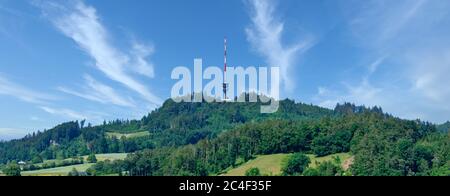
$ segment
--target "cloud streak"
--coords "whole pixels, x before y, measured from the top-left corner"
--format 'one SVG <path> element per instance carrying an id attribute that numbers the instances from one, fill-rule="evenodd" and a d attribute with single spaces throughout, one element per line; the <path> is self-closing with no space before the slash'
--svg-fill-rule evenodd
<path id="1" fill-rule="evenodd" d="M 39 109 L 52 115 L 57 116 L 66 120 L 90 120 L 88 121 L 99 123 L 103 121 L 108 114 L 103 113 L 99 112 L 90 111 L 78 112 L 70 109 L 64 108 L 59 108 L 47 106 L 38 106 Z"/>
<path id="2" fill-rule="evenodd" d="M 53 115 L 62 117 L 68 120 L 72 120 L 75 119 L 80 120 L 84 119 L 89 120 L 94 120 L 98 121 L 103 120 L 102 117 L 108 115 L 95 112 L 87 112 L 84 114 L 79 112 L 64 108 L 57 108 L 49 107 L 56 101 L 60 99 L 52 95 L 41 93 L 13 82 L 9 80 L 2 74 L 0 74 L 0 95 L 4 95 L 13 97 L 24 102 L 34 105 L 43 111 Z M 90 81 L 93 83 L 91 85 L 98 88 L 105 88 L 98 91 L 107 94 L 109 89 L 104 86 L 102 86 L 94 81 Z M 11 129 L 6 129 L 0 130 L 0 135 L 7 135 L 15 130 L 22 130 L 20 129 Z M 104 99 L 108 101 L 114 101 L 120 104 L 119 100 L 115 100 L 110 97 L 105 96 Z M 41 121 L 41 119 L 33 116 L 29 120 L 36 121 Z M 104 94 L 98 93 L 96 94 L 100 96 Z M 13 137 L 14 133 L 10 136 Z"/>
<path id="3" fill-rule="evenodd" d="M 19 99 L 25 102 L 39 104 L 48 103 L 46 102 L 50 101 L 57 99 L 53 96 L 41 93 L 30 89 L 23 86 L 10 81 L 5 77 L 1 73 L 0 75 L 0 95 L 6 95 L 14 97 Z"/>
<path id="4" fill-rule="evenodd" d="M 153 46 L 149 46 L 136 42 L 134 42 L 132 46 L 131 54 L 132 54 L 133 59 L 133 64 L 132 69 L 135 73 L 140 74 L 144 76 L 146 76 L 150 78 L 153 78 L 155 74 L 154 71 L 154 65 L 148 61 L 146 59 L 154 53 L 154 48 Z"/>
<path id="5" fill-rule="evenodd" d="M 362 2 L 361 4 L 351 4 L 354 6 L 359 8 L 360 12 L 357 12 L 355 16 L 349 22 L 350 29 L 354 34 L 366 46 L 386 49 L 390 47 L 383 46 L 384 44 L 391 45 L 390 41 L 397 42 L 403 38 L 397 37 L 401 34 L 404 34 L 408 27 L 418 24 L 416 20 L 417 18 L 426 7 L 428 0 L 399 0 L 394 2 L 383 0 L 370 0 Z M 403 37 L 408 39 L 408 36 Z"/>
<path id="6" fill-rule="evenodd" d="M 292 91 L 295 87 L 295 83 L 289 73 L 293 71 L 293 65 L 298 57 L 314 45 L 313 39 L 305 39 L 288 46 L 283 44 L 282 40 L 284 29 L 284 23 L 276 18 L 275 13 L 275 6 L 273 1 L 269 0 L 248 0 L 249 8 L 251 11 L 251 20 L 252 24 L 246 28 L 247 39 L 255 50 L 266 59 L 270 66 L 279 66 L 281 73 L 281 81 L 286 91 Z"/>
<path id="7" fill-rule="evenodd" d="M 49 107 L 44 106 L 40 106 L 39 108 L 48 113 L 53 114 L 51 115 L 56 115 L 71 119 L 83 120 L 84 119 L 89 119 L 87 116 L 78 112 L 72 111 L 74 110 L 64 109 L 57 109 Z"/>
<path id="8" fill-rule="evenodd" d="M 365 105 L 374 106 L 382 104 L 382 102 L 379 98 L 382 93 L 383 93 L 383 89 L 375 87 L 367 80 L 369 79 L 364 79 L 362 82 L 356 85 L 344 84 L 345 88 L 344 92 L 340 91 L 333 91 L 328 88 L 324 87 L 318 87 L 318 93 L 314 99 L 318 101 L 319 106 L 333 109 L 337 103 L 350 102 L 361 105 Z"/>
<path id="9" fill-rule="evenodd" d="M 355 13 L 349 21 L 349 30 L 353 33 L 355 45 L 366 51 L 370 57 L 379 56 L 379 59 L 372 59 L 373 63 L 366 66 L 366 75 L 361 76 L 361 83 L 354 85 L 348 85 L 347 77 L 343 82 L 343 90 L 330 90 L 322 87 L 315 100 L 325 106 L 329 107 L 338 102 L 348 101 L 363 104 L 382 106 L 386 111 L 398 116 L 411 119 L 419 118 L 439 123 L 447 121 L 450 114 L 450 107 L 448 103 L 450 96 L 450 89 L 448 85 L 450 81 L 450 48 L 447 43 L 450 39 L 450 31 L 441 27 L 450 25 L 449 11 L 450 7 L 450 2 L 446 1 L 414 0 L 382 1 L 365 1 L 347 6 L 357 7 L 359 11 Z M 382 64 L 384 69 L 379 69 Z"/>
<path id="10" fill-rule="evenodd" d="M 115 92 L 115 90 L 109 86 L 108 86 L 97 81 L 89 75 L 85 75 L 84 78 L 87 83 L 84 92 L 78 92 L 64 87 L 60 87 L 57 89 L 65 93 L 80 97 L 85 99 L 104 104 L 112 104 L 125 107 L 135 107 L 133 100 L 124 98 Z"/>
<path id="11" fill-rule="evenodd" d="M 135 46 L 131 55 L 121 51 L 113 46 L 109 39 L 109 34 L 107 30 L 101 22 L 98 16 L 95 8 L 84 4 L 81 0 L 77 0 L 66 4 L 61 4 L 50 1 L 40 1 L 35 4 L 42 9 L 45 16 L 50 19 L 53 24 L 66 36 L 70 38 L 85 52 L 95 60 L 95 67 L 103 73 L 110 79 L 120 83 L 139 94 L 147 101 L 153 104 L 158 105 L 163 101 L 147 89 L 147 87 L 135 79 L 130 73 L 131 70 L 142 75 L 149 77 L 154 77 L 153 65 L 144 59 L 151 54 L 152 50 L 140 45 Z M 134 65 L 133 61 L 137 62 Z"/>

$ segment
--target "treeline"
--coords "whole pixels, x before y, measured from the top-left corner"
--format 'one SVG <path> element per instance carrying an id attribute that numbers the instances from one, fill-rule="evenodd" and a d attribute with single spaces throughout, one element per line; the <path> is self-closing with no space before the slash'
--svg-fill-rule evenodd
<path id="1" fill-rule="evenodd" d="M 0 163 L 5 163 L 12 160 L 19 161 L 23 160 L 26 161 L 31 160 L 35 157 L 41 156 L 41 152 L 53 147 L 63 145 L 67 145 L 75 139 L 80 136 L 81 130 L 78 122 L 69 122 L 57 126 L 53 129 L 42 132 L 39 132 L 31 134 L 22 139 L 10 141 L 11 142 L 0 142 Z"/>
<path id="2" fill-rule="evenodd" d="M 340 117 L 298 121 L 292 120 L 272 120 L 256 123 L 248 123 L 232 130 L 221 134 L 217 138 L 202 140 L 196 144 L 176 148 L 170 147 L 147 150 L 131 154 L 123 161 L 106 163 L 90 168 L 92 173 L 120 172 L 129 175 L 152 175 L 161 176 L 166 175 L 193 176 L 216 175 L 230 167 L 234 167 L 239 160 L 247 161 L 260 154 L 289 153 L 298 152 L 316 154 L 322 156 L 342 152 L 350 152 L 355 156 L 355 160 L 350 169 L 351 175 L 449 175 L 449 151 L 450 143 L 449 136 L 439 133 L 433 124 L 417 121 L 408 121 L 390 117 L 384 114 L 368 110 L 363 112 L 349 113 Z M 330 163 L 323 168 L 335 168 Z M 311 170 L 306 175 L 313 174 L 318 171 Z M 107 172 L 102 168 L 108 168 Z"/>
<path id="3" fill-rule="evenodd" d="M 25 165 L 22 167 L 22 171 L 31 171 L 43 169 L 47 169 L 59 167 L 63 167 L 67 166 L 83 164 L 84 163 L 84 159 L 81 157 L 77 158 L 75 158 L 66 160 L 56 161 L 52 161 L 40 164 L 29 164 Z"/>
<path id="4" fill-rule="evenodd" d="M 105 130 L 118 133 L 131 133 L 136 132 L 141 129 L 142 126 L 141 121 L 137 120 L 121 120 L 117 119 L 117 120 L 106 122 L 105 120 L 101 126 L 105 129 Z"/>

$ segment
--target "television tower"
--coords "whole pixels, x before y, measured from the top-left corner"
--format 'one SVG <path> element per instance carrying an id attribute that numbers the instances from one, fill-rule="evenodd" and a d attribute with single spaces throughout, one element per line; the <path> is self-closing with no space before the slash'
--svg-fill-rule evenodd
<path id="1" fill-rule="evenodd" d="M 223 82 L 224 80 L 223 84 L 223 88 L 224 98 L 223 96 L 224 101 L 228 101 L 229 100 L 227 96 L 228 87 L 228 83 L 226 81 L 227 62 L 227 39 L 225 36 L 224 41 L 224 69 Z"/>

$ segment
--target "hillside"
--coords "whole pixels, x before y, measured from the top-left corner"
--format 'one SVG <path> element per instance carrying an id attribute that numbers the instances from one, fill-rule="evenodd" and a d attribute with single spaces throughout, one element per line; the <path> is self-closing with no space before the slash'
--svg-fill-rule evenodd
<path id="1" fill-rule="evenodd" d="M 448 135 L 439 133 L 434 125 L 424 122 L 403 120 L 369 110 L 362 113 L 349 113 L 339 117 L 297 121 L 295 120 L 270 120 L 244 124 L 210 139 L 204 139 L 193 145 L 187 145 L 174 148 L 158 148 L 141 151 L 132 154 L 121 163 L 116 163 L 114 171 L 127 171 L 130 176 L 194 176 L 217 175 L 230 168 L 236 167 L 240 163 L 252 160 L 255 156 L 279 154 L 286 154 L 300 152 L 306 154 L 313 154 L 318 157 L 325 157 L 333 154 L 350 152 L 353 156 L 350 162 L 346 161 L 342 167 L 346 167 L 348 171 L 345 175 L 368 176 L 381 176 L 392 175 L 396 176 L 417 175 L 449 175 L 448 170 L 450 163 L 450 140 Z M 322 171 L 327 175 L 338 175 L 339 169 L 332 163 L 328 163 L 318 170 L 309 170 L 308 175 L 320 175 Z M 269 168 L 278 167 L 279 159 L 273 160 L 269 155 L 269 161 L 262 161 Z M 274 161 L 276 166 L 270 165 L 270 161 Z M 114 167 L 110 164 L 107 168 Z M 102 171 L 102 167 L 97 169 Z"/>
<path id="2" fill-rule="evenodd" d="M 126 153 L 149 148 L 171 146 L 179 146 L 196 143 L 201 139 L 213 137 L 223 131 L 231 129 L 239 125 L 249 122 L 256 122 L 271 119 L 319 119 L 323 117 L 333 115 L 333 111 L 315 106 L 295 102 L 288 100 L 281 101 L 279 112 L 272 114 L 260 114 L 260 103 L 176 103 L 169 99 L 161 107 L 139 120 L 117 120 L 104 123 L 98 126 L 85 125 L 84 121 L 77 121 L 64 123 L 49 130 L 40 131 L 30 134 L 24 138 L 7 142 L 0 142 L 0 163 L 6 163 L 11 160 L 20 161 L 30 161 L 34 159 L 62 159 L 92 153 Z"/>
<path id="3" fill-rule="evenodd" d="M 124 174 L 135 176 L 194 176 L 217 175 L 227 169 L 236 167 L 238 163 L 248 162 L 259 156 L 269 155 L 268 160 L 255 159 L 256 163 L 266 164 L 267 172 L 277 173 L 280 159 L 270 160 L 270 155 L 295 153 L 299 152 L 316 157 L 325 157 L 339 153 L 352 153 L 352 161 L 349 171 L 353 175 L 369 176 L 374 175 L 447 175 L 450 162 L 450 142 L 449 135 L 438 131 L 436 126 L 428 122 L 404 120 L 385 114 L 379 107 L 369 108 L 348 104 L 338 105 L 332 110 L 287 100 L 281 101 L 279 112 L 271 114 L 260 114 L 260 103 L 176 103 L 168 99 L 163 105 L 140 120 L 118 120 L 104 123 L 98 126 L 85 125 L 84 121 L 67 122 L 47 131 L 31 134 L 23 139 L 0 143 L 0 163 L 13 162 L 7 166 L 14 165 L 14 161 L 23 161 L 37 163 L 48 160 L 56 159 L 60 160 L 92 154 L 117 153 L 132 153 L 123 160 L 97 163 L 89 168 L 89 172 L 97 175 Z M 272 167 L 269 162 L 276 163 Z"/>
<path id="4" fill-rule="evenodd" d="M 437 129 L 442 132 L 449 132 L 450 130 L 450 121 L 448 121 L 445 123 L 437 126 Z"/>

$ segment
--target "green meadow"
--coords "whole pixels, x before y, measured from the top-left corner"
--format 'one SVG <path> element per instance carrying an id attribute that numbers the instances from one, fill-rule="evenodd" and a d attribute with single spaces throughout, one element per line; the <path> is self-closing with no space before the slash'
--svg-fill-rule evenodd
<path id="1" fill-rule="evenodd" d="M 275 176 L 281 175 L 282 168 L 284 163 L 288 158 L 292 154 L 274 154 L 270 155 L 262 155 L 258 156 L 254 159 L 247 162 L 235 168 L 230 169 L 223 174 L 223 176 L 244 176 L 246 171 L 251 168 L 258 168 L 262 175 Z M 349 153 L 338 153 L 340 154 L 335 154 L 322 157 L 317 157 L 314 155 L 307 155 L 311 160 L 309 167 L 315 168 L 319 164 L 326 161 L 332 161 L 334 157 L 339 157 L 339 158 L 343 164 L 352 157 Z"/>

